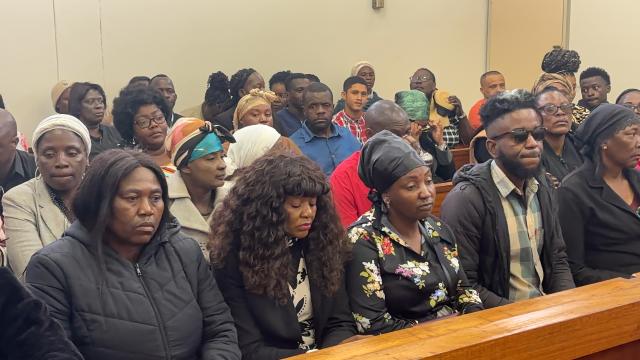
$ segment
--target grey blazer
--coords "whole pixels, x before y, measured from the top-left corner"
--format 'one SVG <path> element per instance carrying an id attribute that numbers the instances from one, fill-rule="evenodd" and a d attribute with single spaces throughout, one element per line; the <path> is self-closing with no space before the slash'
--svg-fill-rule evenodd
<path id="1" fill-rule="evenodd" d="M 7 244 L 7 253 L 8 263 L 16 275 L 22 280 L 25 269 L 32 255 L 38 250 L 60 238 L 70 224 L 60 209 L 52 202 L 43 179 L 39 176 L 9 190 L 2 198 L 3 210 L 5 221 L 5 230 L 8 237 Z"/>

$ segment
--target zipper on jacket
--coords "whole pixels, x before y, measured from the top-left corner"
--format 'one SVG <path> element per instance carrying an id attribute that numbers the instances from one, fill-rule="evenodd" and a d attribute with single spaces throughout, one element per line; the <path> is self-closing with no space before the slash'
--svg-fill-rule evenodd
<path id="1" fill-rule="evenodd" d="M 166 332 L 164 327 L 164 323 L 155 303 L 151 295 L 143 278 L 143 275 L 138 263 L 135 263 L 134 267 L 137 275 L 139 278 L 145 292 L 150 303 L 155 316 L 158 323 L 165 352 L 165 359 L 170 360 L 171 359 Z"/>

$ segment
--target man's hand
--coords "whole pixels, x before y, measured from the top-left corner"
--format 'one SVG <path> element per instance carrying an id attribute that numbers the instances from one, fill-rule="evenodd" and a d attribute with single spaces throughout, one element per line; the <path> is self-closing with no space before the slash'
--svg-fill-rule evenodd
<path id="1" fill-rule="evenodd" d="M 460 100 L 457 96 L 453 95 L 448 97 L 448 100 L 450 104 L 454 105 L 454 108 L 456 112 L 456 115 L 460 117 L 460 116 L 464 115 L 464 111 Z"/>

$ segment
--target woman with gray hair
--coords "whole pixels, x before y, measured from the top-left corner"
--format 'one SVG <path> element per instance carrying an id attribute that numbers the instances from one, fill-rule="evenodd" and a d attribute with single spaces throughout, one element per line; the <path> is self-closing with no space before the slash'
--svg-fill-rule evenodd
<path id="1" fill-rule="evenodd" d="M 57 114 L 44 119 L 34 131 L 33 140 L 37 168 L 36 177 L 8 191 L 2 199 L 5 230 L 8 237 L 7 246 L 8 262 L 18 277 L 22 278 L 24 270 L 32 255 L 38 250 L 59 238 L 75 219 L 71 207 L 71 201 L 85 173 L 91 149 L 91 139 L 86 126 L 76 118 L 69 115 Z"/>
<path id="2" fill-rule="evenodd" d="M 576 135 L 585 161 L 583 165 L 565 178 L 557 192 L 559 203 L 559 215 L 570 265 L 576 285 L 580 286 L 618 277 L 629 277 L 640 270 L 640 175 L 632 169 L 640 159 L 640 120 L 633 111 L 620 105 L 602 104 L 592 112 L 577 130 Z"/>

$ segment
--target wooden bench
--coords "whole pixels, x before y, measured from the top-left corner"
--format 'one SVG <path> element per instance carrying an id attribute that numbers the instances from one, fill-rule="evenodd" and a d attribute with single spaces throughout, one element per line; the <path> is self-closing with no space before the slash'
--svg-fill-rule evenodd
<path id="1" fill-rule="evenodd" d="M 436 217 L 440 217 L 440 209 L 441 205 L 449 191 L 453 188 L 453 182 L 443 183 L 435 184 L 436 190 L 436 197 L 432 211 L 432 214 L 436 216 Z"/>
<path id="2" fill-rule="evenodd" d="M 467 147 L 456 147 L 452 149 L 451 150 L 453 156 L 453 160 L 455 167 L 456 171 L 457 170 L 464 165 L 469 163 L 469 148 Z"/>
<path id="3" fill-rule="evenodd" d="M 566 359 L 640 359 L 640 278 L 625 279 L 620 278 L 559 293 L 466 315 L 423 324 L 415 327 L 377 336 L 299 356 L 294 359 L 324 360 L 357 359 L 375 360 L 380 359 L 547 359 L 559 360 Z"/>

